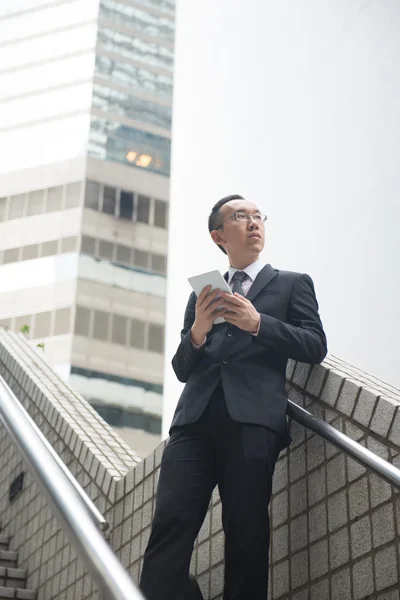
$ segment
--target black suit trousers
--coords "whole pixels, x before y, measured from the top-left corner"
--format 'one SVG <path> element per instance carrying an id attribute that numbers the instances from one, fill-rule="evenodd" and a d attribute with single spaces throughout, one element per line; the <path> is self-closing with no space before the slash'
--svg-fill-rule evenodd
<path id="1" fill-rule="evenodd" d="M 151 534 L 145 554 L 140 585 L 147 600 L 184 600 L 194 542 L 206 515 L 213 489 L 218 485 L 222 506 L 222 518 L 225 537 L 225 565 L 224 600 L 267 600 L 269 560 L 269 518 L 268 507 L 271 495 L 273 473 L 282 443 L 279 434 L 261 425 L 243 424 L 230 419 L 221 386 L 217 387 L 200 419 L 194 423 L 173 428 L 163 455 L 156 499 L 156 507 Z"/>

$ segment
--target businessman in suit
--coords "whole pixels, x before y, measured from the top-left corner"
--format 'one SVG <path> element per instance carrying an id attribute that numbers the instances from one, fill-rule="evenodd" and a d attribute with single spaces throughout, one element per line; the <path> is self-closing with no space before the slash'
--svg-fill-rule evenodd
<path id="1" fill-rule="evenodd" d="M 289 358 L 312 364 L 319 363 L 326 357 L 327 347 L 312 280 L 308 275 L 274 269 L 259 259 L 264 243 L 266 219 L 256 205 L 239 195 L 224 198 L 215 204 L 209 217 L 209 230 L 212 239 L 229 258 L 229 272 L 225 275 L 234 295 L 204 289 L 198 297 L 192 292 L 187 305 L 180 344 L 171 362 L 178 379 L 186 384 L 179 400 L 170 430 L 170 437 L 163 455 L 156 499 L 156 509 L 151 534 L 144 558 L 141 587 L 148 600 L 185 600 L 192 548 L 206 514 L 213 489 L 218 485 L 222 506 L 222 517 L 225 536 L 225 565 L 224 600 L 266 600 L 268 583 L 269 523 L 268 505 L 270 500 L 275 463 L 281 450 L 289 443 L 286 418 L 285 370 Z M 227 322 L 215 325 L 213 321 L 221 314 Z"/>

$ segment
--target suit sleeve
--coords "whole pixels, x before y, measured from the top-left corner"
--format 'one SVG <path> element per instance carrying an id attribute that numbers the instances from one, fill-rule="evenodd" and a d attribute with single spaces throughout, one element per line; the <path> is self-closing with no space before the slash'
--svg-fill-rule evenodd
<path id="1" fill-rule="evenodd" d="M 186 383 L 190 375 L 194 368 L 203 356 L 205 348 L 205 344 L 198 348 L 197 348 L 192 344 L 190 331 L 195 319 L 195 309 L 197 298 L 193 291 L 189 298 L 185 312 L 183 328 L 181 332 L 181 342 L 172 360 L 172 366 L 179 381 Z"/>
<path id="2" fill-rule="evenodd" d="M 302 362 L 313 364 L 317 364 L 323 361 L 327 353 L 327 342 L 318 310 L 318 305 L 312 280 L 308 275 L 302 274 L 297 278 L 292 290 L 288 311 L 288 324 L 269 315 L 261 314 L 259 334 L 255 340 L 266 347 L 275 349 L 285 354 L 289 358 Z"/>

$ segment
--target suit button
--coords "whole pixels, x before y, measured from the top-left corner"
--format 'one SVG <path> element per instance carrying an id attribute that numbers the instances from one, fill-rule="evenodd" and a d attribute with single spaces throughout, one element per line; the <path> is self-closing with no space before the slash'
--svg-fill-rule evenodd
<path id="1" fill-rule="evenodd" d="M 232 337 L 232 331 L 228 331 L 227 335 L 228 337 Z"/>
<path id="2" fill-rule="evenodd" d="M 222 364 L 226 365 L 228 362 L 226 359 L 223 359 L 222 362 Z"/>

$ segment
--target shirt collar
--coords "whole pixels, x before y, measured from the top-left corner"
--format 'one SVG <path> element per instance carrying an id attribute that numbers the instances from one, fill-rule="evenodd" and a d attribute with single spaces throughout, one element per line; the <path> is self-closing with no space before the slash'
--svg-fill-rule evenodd
<path id="1" fill-rule="evenodd" d="M 255 262 L 242 269 L 248 276 L 253 283 L 259 273 L 264 267 L 266 264 L 259 259 Z M 233 267 L 229 267 L 228 278 L 228 284 L 230 284 L 235 273 L 235 272 L 240 270 Z"/>

